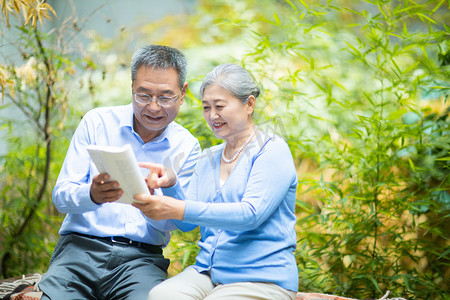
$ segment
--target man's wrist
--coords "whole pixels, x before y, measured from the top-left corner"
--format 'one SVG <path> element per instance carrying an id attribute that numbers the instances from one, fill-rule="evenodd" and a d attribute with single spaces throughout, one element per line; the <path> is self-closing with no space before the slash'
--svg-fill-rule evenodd
<path id="1" fill-rule="evenodd" d="M 99 203 L 95 201 L 92 195 L 92 193 L 90 193 L 90 199 L 94 204 L 98 205 L 102 205 L 102 203 Z"/>

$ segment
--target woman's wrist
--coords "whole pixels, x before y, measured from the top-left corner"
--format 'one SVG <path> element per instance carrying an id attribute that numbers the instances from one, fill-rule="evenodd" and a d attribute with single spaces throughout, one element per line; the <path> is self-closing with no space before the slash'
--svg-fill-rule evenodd
<path id="1" fill-rule="evenodd" d="M 167 201 L 169 213 L 170 215 L 170 219 L 174 219 L 182 221 L 184 217 L 185 207 L 185 202 L 177 199 L 172 198 L 168 198 L 172 200 L 168 201 Z"/>

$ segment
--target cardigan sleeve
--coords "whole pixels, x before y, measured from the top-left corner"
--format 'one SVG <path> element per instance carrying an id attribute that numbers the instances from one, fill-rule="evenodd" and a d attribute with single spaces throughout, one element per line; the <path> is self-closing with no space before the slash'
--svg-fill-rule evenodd
<path id="1" fill-rule="evenodd" d="M 195 170 L 190 180 L 190 182 L 186 193 L 188 198 L 193 199 L 197 199 L 197 191 L 198 179 L 198 175 L 196 171 Z M 196 228 L 198 226 L 197 225 L 186 222 L 185 221 L 173 220 L 174 223 L 178 229 L 184 232 L 190 231 Z M 178 199 L 183 200 L 185 199 L 184 194 L 185 193 L 180 193 Z"/>
<path id="2" fill-rule="evenodd" d="M 247 182 L 243 182 L 245 189 L 242 199 L 224 199 L 218 202 L 203 202 L 201 192 L 199 190 L 195 198 L 187 197 L 184 219 L 185 222 L 192 223 L 202 226 L 227 230 L 245 231 L 255 229 L 268 219 L 280 205 L 284 200 L 289 192 L 296 189 L 297 181 L 297 177 L 294 163 L 289 149 L 286 143 L 280 138 L 269 140 L 255 156 L 252 164 Z M 232 197 L 233 194 L 224 193 L 221 197 Z M 211 176 L 211 174 L 199 174 L 199 176 Z M 200 202 L 195 200 L 200 198 Z"/>

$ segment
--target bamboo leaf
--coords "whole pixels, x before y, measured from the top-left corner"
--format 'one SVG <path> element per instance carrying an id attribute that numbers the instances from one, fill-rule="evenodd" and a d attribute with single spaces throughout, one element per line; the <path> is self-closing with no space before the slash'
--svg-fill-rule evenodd
<path id="1" fill-rule="evenodd" d="M 296 6 L 289 0 L 285 0 L 296 12 L 298 10 Z"/>
<path id="2" fill-rule="evenodd" d="M 276 23 L 276 25 L 280 26 L 281 23 L 279 18 L 277 14 L 274 12 L 273 15 L 274 19 Z"/>
<path id="3" fill-rule="evenodd" d="M 440 2 L 436 4 L 436 6 L 430 11 L 433 13 L 435 13 L 442 5 L 446 0 L 441 0 Z"/>
<path id="4" fill-rule="evenodd" d="M 309 11 L 309 7 L 307 3 L 303 0 L 299 0 L 300 4 L 301 2 L 303 6 L 305 6 Z"/>
<path id="5" fill-rule="evenodd" d="M 405 74 L 407 74 L 416 69 L 420 63 L 421 62 L 416 62 L 414 63 L 409 65 L 404 69 L 402 73 Z"/>
<path id="6" fill-rule="evenodd" d="M 420 17 L 418 18 L 423 18 L 429 21 L 430 23 L 437 24 L 437 22 L 429 17 L 422 13 L 418 13 L 416 14 Z"/>
<path id="7" fill-rule="evenodd" d="M 440 255 L 439 256 L 437 259 L 439 260 L 440 259 L 446 257 L 450 254 L 450 249 L 448 249 Z"/>
<path id="8" fill-rule="evenodd" d="M 349 94 L 351 92 L 345 88 L 342 84 L 337 81 L 333 79 L 330 80 L 334 83 L 333 84 L 337 86 L 343 90 L 347 93 Z"/>
<path id="9" fill-rule="evenodd" d="M 411 168 L 414 172 L 416 171 L 415 166 L 412 160 L 410 159 L 408 159 L 409 164 Z"/>
<path id="10" fill-rule="evenodd" d="M 408 275 L 404 274 L 403 276 L 402 274 L 403 280 L 404 282 L 407 289 L 407 290 L 412 291 L 410 284 L 409 285 Z"/>
<path id="11" fill-rule="evenodd" d="M 395 120 L 401 118 L 404 114 L 408 112 L 409 111 L 405 108 L 403 108 L 392 112 L 391 114 L 390 112 L 388 119 L 393 120 Z"/>
<path id="12" fill-rule="evenodd" d="M 441 161 L 450 161 L 450 157 L 441 157 L 443 158 L 438 158 L 434 160 Z"/>

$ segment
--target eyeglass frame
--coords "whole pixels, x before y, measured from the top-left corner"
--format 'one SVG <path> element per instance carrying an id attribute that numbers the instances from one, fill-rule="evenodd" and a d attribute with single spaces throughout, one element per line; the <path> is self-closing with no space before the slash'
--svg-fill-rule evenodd
<path id="1" fill-rule="evenodd" d="M 132 92 L 133 98 L 138 104 L 146 104 L 144 105 L 150 104 L 154 99 L 159 106 L 164 107 L 168 107 L 172 105 L 177 101 L 180 96 L 181 95 L 177 95 L 173 97 L 161 96 L 158 97 L 149 95 L 144 93 L 136 93 Z M 143 102 L 139 100 L 136 99 L 136 95 L 143 95 L 147 96 L 150 100 L 147 102 Z M 165 104 L 161 104 L 160 102 L 161 98 L 163 100 L 167 100 L 171 101 Z"/>

